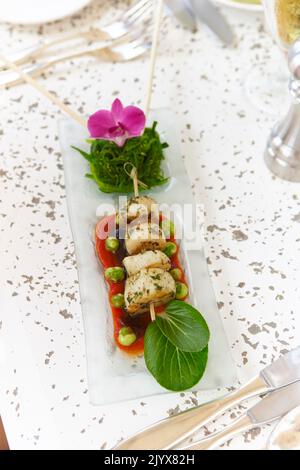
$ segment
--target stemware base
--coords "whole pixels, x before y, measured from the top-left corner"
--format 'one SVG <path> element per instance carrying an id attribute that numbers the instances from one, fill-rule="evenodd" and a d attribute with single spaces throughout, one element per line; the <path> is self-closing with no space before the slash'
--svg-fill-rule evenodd
<path id="1" fill-rule="evenodd" d="M 295 166 L 291 165 L 290 162 L 285 161 L 284 159 L 277 155 L 274 155 L 267 146 L 264 157 L 265 162 L 267 166 L 272 173 L 278 177 L 287 181 L 294 182 L 300 182 L 300 166 L 295 165 Z"/>
<path id="2" fill-rule="evenodd" d="M 268 141 L 264 156 L 265 163 L 271 172 L 280 178 L 292 182 L 300 182 L 300 156 L 299 143 L 300 135 L 299 128 L 300 106 L 299 104 L 291 107 L 291 108 L 288 114 L 282 121 L 275 125 Z"/>

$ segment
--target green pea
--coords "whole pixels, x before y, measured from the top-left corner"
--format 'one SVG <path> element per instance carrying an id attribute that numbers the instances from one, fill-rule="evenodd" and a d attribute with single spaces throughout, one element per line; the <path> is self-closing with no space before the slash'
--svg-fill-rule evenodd
<path id="1" fill-rule="evenodd" d="M 174 237 L 175 235 L 175 227 L 173 222 L 167 219 L 163 219 L 161 222 L 161 227 L 166 237 L 167 238 Z"/>
<path id="2" fill-rule="evenodd" d="M 105 270 L 105 278 L 110 281 L 114 282 L 118 282 L 124 280 L 125 276 L 124 269 L 120 267 L 110 267 Z"/>
<path id="3" fill-rule="evenodd" d="M 189 292 L 188 290 L 188 286 L 184 283 L 178 282 L 176 284 L 176 299 L 180 300 L 186 298 Z"/>
<path id="4" fill-rule="evenodd" d="M 171 270 L 170 273 L 174 279 L 175 281 L 179 281 L 182 277 L 182 272 L 179 268 L 175 268 Z"/>
<path id="5" fill-rule="evenodd" d="M 119 240 L 115 237 L 108 237 L 105 241 L 105 246 L 106 250 L 110 251 L 114 253 L 119 249 L 119 244 L 120 246 Z"/>
<path id="6" fill-rule="evenodd" d="M 136 340 L 137 339 L 136 335 L 132 329 L 133 328 L 127 327 L 122 327 L 119 332 L 118 339 L 119 343 L 123 345 L 124 346 L 129 346 L 133 344 Z"/>
<path id="7" fill-rule="evenodd" d="M 171 257 L 176 254 L 177 250 L 177 245 L 175 243 L 171 242 L 167 242 L 165 249 L 163 250 L 165 254 L 169 257 Z"/>
<path id="8" fill-rule="evenodd" d="M 125 303 L 124 300 L 124 295 L 120 293 L 119 294 L 113 295 L 111 298 L 111 302 L 114 307 L 121 308 L 123 307 Z"/>

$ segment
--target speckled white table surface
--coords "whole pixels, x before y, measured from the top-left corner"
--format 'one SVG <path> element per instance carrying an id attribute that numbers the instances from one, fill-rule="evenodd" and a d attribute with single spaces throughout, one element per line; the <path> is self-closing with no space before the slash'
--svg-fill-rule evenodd
<path id="1" fill-rule="evenodd" d="M 268 132 L 276 118 L 257 111 L 245 98 L 243 83 L 250 69 L 258 62 L 270 63 L 279 53 L 265 32 L 261 16 L 224 8 L 223 12 L 235 28 L 238 40 L 236 49 L 224 48 L 213 35 L 202 26 L 194 36 L 169 17 L 163 25 L 152 106 L 171 106 L 181 125 L 182 153 L 196 198 L 205 204 L 207 228 L 207 256 L 218 304 L 241 382 L 248 380 L 265 365 L 299 343 L 300 325 L 298 310 L 300 295 L 299 280 L 300 204 L 299 185 L 275 179 L 265 167 L 262 156 Z M 56 126 L 61 112 L 25 84 L 9 91 L 1 91 L 0 128 L 0 233 L 1 239 L 0 298 L 0 410 L 12 449 L 102 449 L 109 449 L 120 439 L 159 419 L 202 401 L 204 396 L 188 393 L 163 396 L 102 407 L 94 407 L 89 404 L 87 385 L 84 340 L 74 248 L 67 214 L 62 163 Z M 112 64 L 90 59 L 81 59 L 58 66 L 40 80 L 79 112 L 87 115 L 99 107 L 109 105 L 116 95 L 128 102 L 141 103 L 144 91 L 148 58 L 125 64 Z M 105 22 L 116 16 L 129 2 L 98 0 L 71 19 L 40 27 L 16 27 L 0 24 L 1 50 L 7 51 L 60 35 L 67 31 Z M 241 435 L 224 447 L 233 449 L 259 449 L 264 447 L 270 426 Z M 241 407 L 209 426 L 204 432 L 211 432 L 241 412 Z"/>

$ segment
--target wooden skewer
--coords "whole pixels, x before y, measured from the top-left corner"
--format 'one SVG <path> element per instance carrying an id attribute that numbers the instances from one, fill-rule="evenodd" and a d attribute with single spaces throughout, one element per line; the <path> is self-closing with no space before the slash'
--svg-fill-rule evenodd
<path id="1" fill-rule="evenodd" d="M 159 35 L 164 3 L 164 0 L 157 0 L 154 11 L 154 29 L 153 33 L 150 59 L 147 90 L 145 101 L 145 105 L 144 108 L 146 116 L 148 115 L 150 109 L 152 93 L 155 67 L 157 54 Z M 135 197 L 139 197 L 138 177 L 136 169 L 133 175 L 133 180 Z M 156 315 L 154 304 L 150 302 L 150 311 L 151 321 L 155 321 Z"/>
<path id="2" fill-rule="evenodd" d="M 155 313 L 154 303 L 151 303 L 150 306 L 150 311 L 151 321 L 155 321 L 156 317 L 156 311 Z"/>
<path id="3" fill-rule="evenodd" d="M 137 180 L 136 172 L 135 171 L 135 176 L 133 177 L 134 187 L 134 191 L 135 197 L 138 197 L 139 195 L 138 181 Z"/>
<path id="4" fill-rule="evenodd" d="M 135 197 L 138 197 L 139 195 L 139 186 L 137 174 L 137 169 L 134 167 L 131 172 L 131 176 L 133 180 L 134 189 L 134 193 Z"/>
<path id="5" fill-rule="evenodd" d="M 152 40 L 152 45 L 150 59 L 148 81 L 147 90 L 145 102 L 145 114 L 148 115 L 151 103 L 152 92 L 154 75 L 157 53 L 158 46 L 158 42 L 160 30 L 160 26 L 163 12 L 164 0 L 157 0 L 155 7 L 154 16 L 155 17 L 154 24 L 154 28 Z"/>
<path id="6" fill-rule="evenodd" d="M 0 60 L 4 62 L 7 67 L 13 71 L 19 74 L 22 79 L 33 87 L 57 106 L 65 113 L 69 115 L 73 119 L 81 125 L 86 128 L 87 126 L 86 120 L 66 105 L 58 98 L 54 94 L 50 92 L 38 82 L 30 75 L 22 71 L 20 67 L 14 63 L 10 61 L 4 56 L 0 52 Z"/>

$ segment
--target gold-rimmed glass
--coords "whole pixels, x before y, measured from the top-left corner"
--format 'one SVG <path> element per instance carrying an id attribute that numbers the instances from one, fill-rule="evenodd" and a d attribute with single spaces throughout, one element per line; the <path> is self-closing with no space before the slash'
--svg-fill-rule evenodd
<path id="1" fill-rule="evenodd" d="M 284 113 L 289 104 L 288 82 L 289 78 L 289 73 L 286 64 L 286 54 L 289 47 L 300 35 L 300 0 L 262 0 L 267 26 L 270 33 L 282 52 L 276 59 L 276 53 L 271 55 L 275 58 L 266 63 L 258 64 L 250 73 L 246 81 L 246 87 L 247 95 L 252 103 L 259 109 L 275 116 L 279 114 Z"/>
<path id="2" fill-rule="evenodd" d="M 286 50 L 300 35 L 300 0 L 263 0 L 267 20 L 269 23 L 275 38 L 283 50 Z"/>

